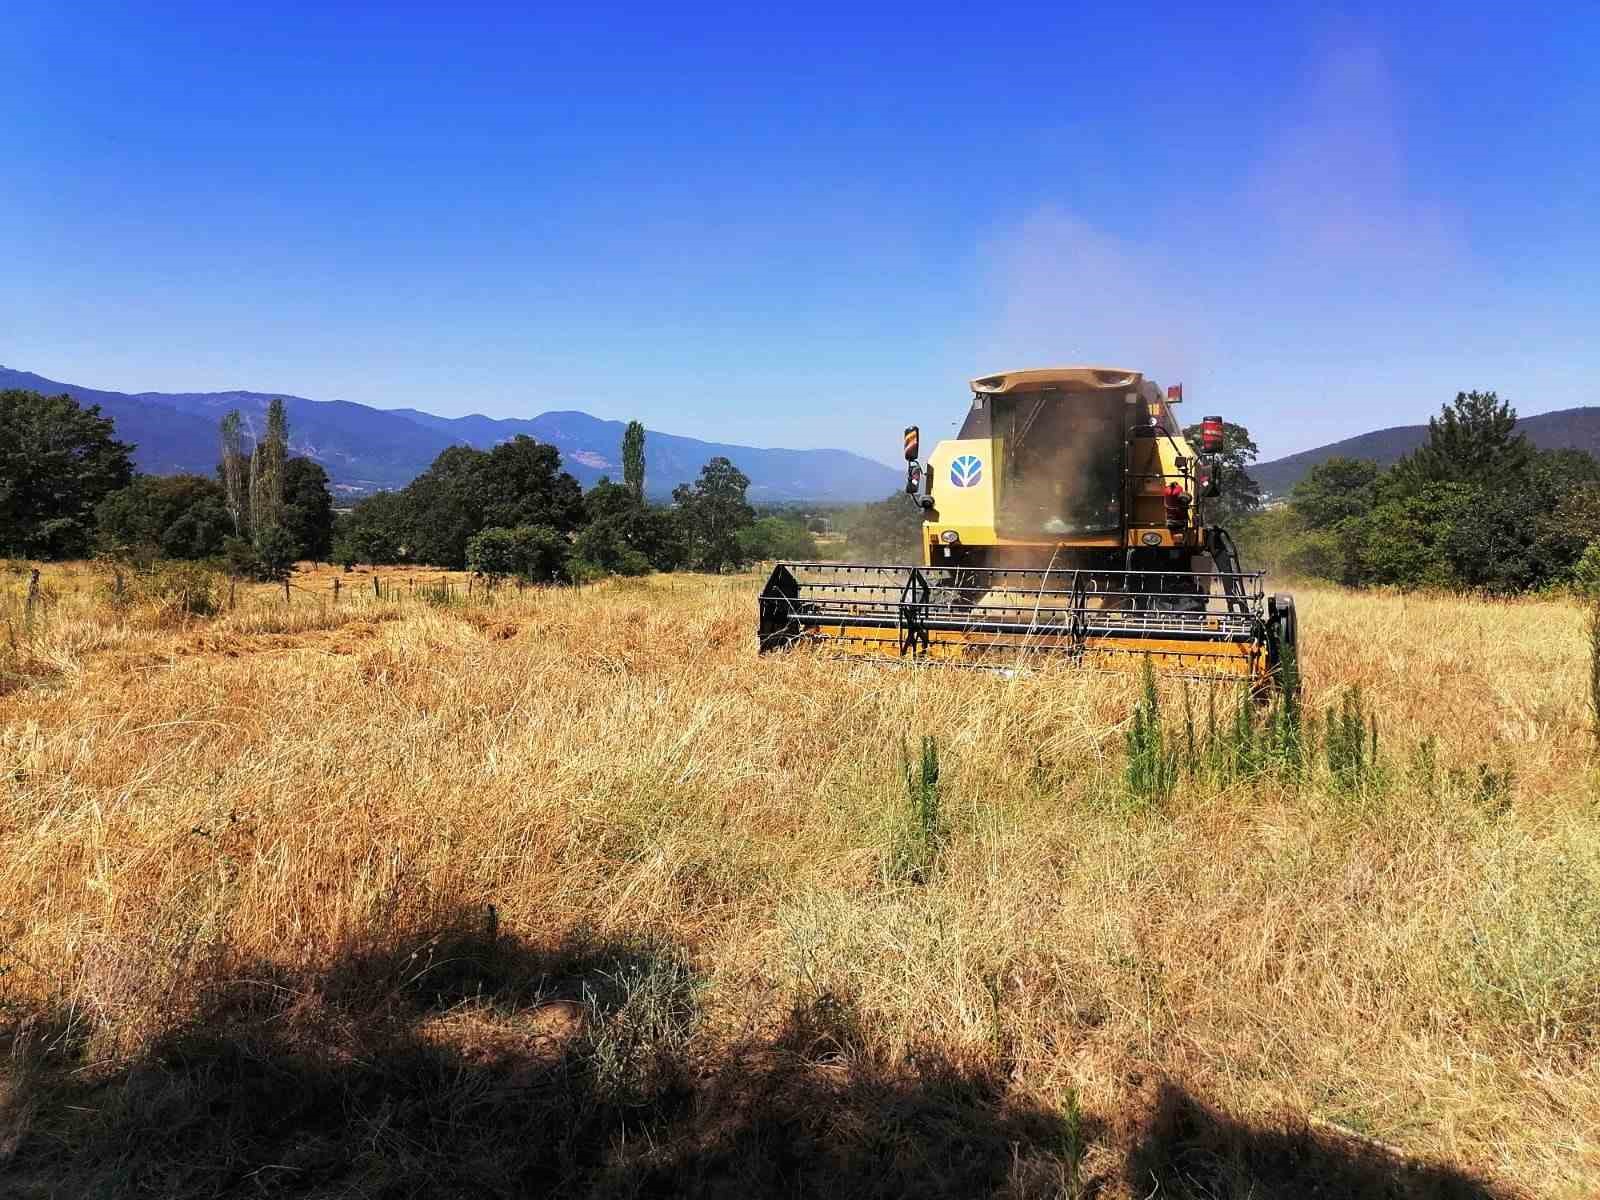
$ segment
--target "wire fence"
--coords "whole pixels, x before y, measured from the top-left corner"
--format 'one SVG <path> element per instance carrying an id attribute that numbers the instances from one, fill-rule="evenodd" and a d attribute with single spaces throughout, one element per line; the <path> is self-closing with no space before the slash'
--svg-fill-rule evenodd
<path id="1" fill-rule="evenodd" d="M 286 576 L 280 583 L 285 603 L 293 603 L 297 595 L 336 605 L 370 594 L 373 599 L 385 602 L 415 600 L 434 605 L 448 605 L 466 602 L 486 602 L 509 591 L 522 592 L 532 585 L 515 578 L 500 580 L 476 574 L 457 577 L 442 573 L 438 576 L 411 574 L 398 577 L 386 577 L 375 571 L 364 579 L 358 576 L 347 581 L 344 576 L 334 575 L 327 586 L 309 586 Z M 238 579 L 230 577 L 228 607 L 235 607 Z"/>

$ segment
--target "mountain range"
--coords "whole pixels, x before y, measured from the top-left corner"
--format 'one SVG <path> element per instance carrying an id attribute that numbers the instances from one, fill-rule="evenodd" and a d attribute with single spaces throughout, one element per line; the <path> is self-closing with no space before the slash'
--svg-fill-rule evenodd
<path id="1" fill-rule="evenodd" d="M 404 485 L 423 471 L 442 450 L 459 443 L 486 450 L 521 433 L 558 448 L 565 468 L 587 488 L 605 474 L 620 481 L 623 422 L 603 420 L 579 411 L 550 411 L 530 418 L 442 417 L 412 409 L 384 410 L 345 401 L 320 401 L 283 394 L 242 391 L 203 393 L 127 393 L 83 387 L 0 366 L 0 389 L 20 388 L 52 395 L 67 393 L 86 404 L 97 404 L 115 423 L 119 439 L 135 444 L 134 459 L 139 470 L 152 474 L 213 473 L 219 456 L 221 417 L 237 408 L 249 426 L 262 427 L 270 400 L 282 398 L 288 419 L 291 452 L 321 462 L 338 492 L 350 497 Z M 756 503 L 811 501 L 843 503 L 883 499 L 902 485 L 902 474 L 887 465 L 844 450 L 757 448 L 709 442 L 651 430 L 646 433 L 646 488 L 653 497 L 665 498 L 676 485 L 693 480 L 710 457 L 726 456 L 750 478 L 749 498 Z"/>
<path id="2" fill-rule="evenodd" d="M 1248 470 L 1269 497 L 1283 497 L 1312 467 L 1333 456 L 1367 459 L 1386 467 L 1425 443 L 1429 428 L 1424 424 L 1382 429 L 1270 461 L 1253 464 Z M 1576 448 L 1600 456 L 1600 407 L 1587 406 L 1555 411 L 1519 419 L 1515 428 L 1540 449 Z"/>
<path id="3" fill-rule="evenodd" d="M 249 391 L 202 393 L 127 393 L 87 388 L 0 366 L 0 388 L 21 388 L 49 394 L 68 393 L 114 418 L 120 439 L 135 444 L 135 464 L 148 474 L 213 473 L 219 452 L 219 421 L 232 408 L 260 427 L 271 398 L 283 398 L 289 419 L 291 452 L 313 458 L 326 468 L 337 491 L 351 497 L 408 483 L 451 444 L 486 449 L 522 433 L 559 448 L 565 468 L 587 488 L 605 474 L 619 479 L 624 422 L 603 420 L 579 411 L 551 411 L 529 418 L 443 417 L 413 409 L 382 410 L 359 404 Z M 651 430 L 646 434 L 647 492 L 663 499 L 679 484 L 693 480 L 709 457 L 726 456 L 751 479 L 750 498 L 759 503 L 810 501 L 845 503 L 882 499 L 902 486 L 897 469 L 843 450 L 755 448 L 709 442 Z M 1386 467 L 1426 441 L 1426 424 L 1386 428 L 1251 466 L 1250 471 L 1269 497 L 1285 495 L 1312 467 L 1334 455 L 1370 459 Z M 1573 447 L 1600 455 L 1600 407 L 1578 407 L 1522 418 L 1516 427 L 1541 449 Z"/>

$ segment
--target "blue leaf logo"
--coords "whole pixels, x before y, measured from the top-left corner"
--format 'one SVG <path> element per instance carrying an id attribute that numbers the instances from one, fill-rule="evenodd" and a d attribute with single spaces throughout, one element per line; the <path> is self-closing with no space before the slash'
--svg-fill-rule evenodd
<path id="1" fill-rule="evenodd" d="M 963 455 L 955 459 L 951 465 L 950 476 L 951 482 L 955 487 L 964 488 L 975 486 L 982 480 L 982 460 L 974 455 Z"/>

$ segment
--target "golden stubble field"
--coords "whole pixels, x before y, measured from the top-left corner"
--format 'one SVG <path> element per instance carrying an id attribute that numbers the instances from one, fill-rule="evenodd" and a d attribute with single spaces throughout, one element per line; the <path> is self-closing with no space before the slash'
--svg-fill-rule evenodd
<path id="1" fill-rule="evenodd" d="M 670 576 L 429 604 L 400 586 L 379 600 L 362 574 L 331 604 L 331 572 L 304 572 L 292 601 L 258 588 L 214 618 L 110 602 L 89 566 L 50 567 L 31 628 L 21 628 L 22 575 L 3 576 L 10 633 L 0 691 L 0 1173 L 16 1194 L 613 1195 L 1592 1196 L 1600 1189 L 1600 813 L 1588 713 L 1585 613 L 1571 602 L 1496 603 L 1298 588 L 1307 709 L 1328 711 L 1356 684 L 1378 719 L 1381 783 L 1351 795 L 1313 769 L 1303 781 L 1190 779 L 1162 806 L 1131 805 L 1122 792 L 1123 739 L 1138 681 L 1050 668 L 1014 676 L 850 665 L 804 653 L 758 660 L 753 646 L 755 579 Z M 907 822 L 902 756 L 929 734 L 939 748 L 942 846 L 926 872 L 895 869 Z"/>

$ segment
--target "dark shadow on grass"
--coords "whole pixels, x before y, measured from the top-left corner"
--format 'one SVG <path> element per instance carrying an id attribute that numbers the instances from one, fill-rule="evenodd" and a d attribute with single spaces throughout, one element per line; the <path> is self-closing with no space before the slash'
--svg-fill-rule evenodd
<path id="1" fill-rule="evenodd" d="M 60 1014 L 38 1013 L 0 1028 L 0 1193 L 9 1200 L 51 1196 L 626 1197 L 1121 1197 L 1220 1200 L 1311 1197 L 1399 1200 L 1508 1200 L 1512 1195 L 1451 1169 L 1410 1165 L 1378 1146 L 1293 1123 L 1269 1129 L 1240 1124 L 1167 1084 L 1119 1113 L 1114 1133 L 1071 1110 L 1049 1110 L 1021 1096 L 988 1055 L 966 1064 L 931 1046 L 888 1061 L 853 1006 L 827 997 L 775 1018 L 772 1029 L 730 1044 L 699 1028 L 699 981 L 684 954 L 661 941 L 576 936 L 542 947 L 491 930 L 480 916 L 435 933 L 357 949 L 315 976 L 263 964 L 232 969 L 194 1021 L 151 1046 L 135 1063 L 108 1073 L 86 1061 L 82 1026 Z"/>
<path id="2" fill-rule="evenodd" d="M 9 1089 L 0 1090 L 0 1193 L 9 1196 L 333 1196 L 410 1197 L 827 1195 L 831 1197 L 1051 1195 L 1086 1131 L 1068 1129 L 1060 1116 L 1015 1101 L 1004 1080 L 929 1052 L 895 1069 L 873 1058 L 848 1007 L 824 1003 L 793 1013 L 774 1033 L 713 1054 L 698 1027 L 697 978 L 681 953 L 659 942 L 576 937 L 544 948 L 481 930 L 474 932 L 458 929 L 355 952 L 313 977 L 262 964 L 232 970 L 196 1021 L 156 1043 L 132 1065 L 97 1078 L 67 1023 L 42 1018 L 10 1046 Z"/>
<path id="3" fill-rule="evenodd" d="M 1155 1195 L 1173 1200 L 1275 1200 L 1280 1197 L 1310 1200 L 1512 1200 L 1517 1195 L 1455 1168 L 1408 1161 L 1378 1143 L 1309 1124 L 1291 1115 L 1274 1127 L 1251 1126 L 1232 1119 L 1169 1083 L 1159 1089 L 1149 1120 L 1137 1136 L 1127 1160 L 1126 1187 L 1129 1195 Z"/>

